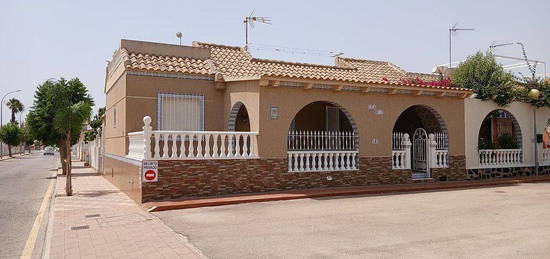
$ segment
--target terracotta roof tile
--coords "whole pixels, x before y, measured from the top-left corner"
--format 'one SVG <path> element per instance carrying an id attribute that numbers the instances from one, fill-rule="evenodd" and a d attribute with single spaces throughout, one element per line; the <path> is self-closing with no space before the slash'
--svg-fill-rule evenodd
<path id="1" fill-rule="evenodd" d="M 166 56 L 129 52 L 125 49 L 121 49 L 121 53 L 123 56 L 125 66 L 127 69 L 138 70 L 145 70 L 159 72 L 184 73 L 208 75 L 212 75 L 214 74 L 211 68 L 210 63 L 208 60 L 195 59 L 191 58 L 171 56 Z"/>
<path id="2" fill-rule="evenodd" d="M 128 52 L 125 48 L 120 50 L 126 69 L 141 70 L 175 73 L 186 73 L 208 75 L 218 75 L 222 77 L 254 77 L 267 76 L 338 81 L 364 83 L 370 83 L 400 85 L 404 85 L 403 79 L 413 79 L 418 77 L 425 81 L 431 81 L 438 80 L 437 76 L 427 74 L 407 72 L 389 62 L 337 57 L 335 66 L 291 62 L 254 58 L 244 49 L 240 47 L 206 43 L 194 42 L 192 47 L 210 48 L 210 57 L 206 59 L 200 59 L 185 57 L 157 55 L 153 54 Z M 463 89 L 461 88 L 413 85 L 440 89 Z"/>
<path id="3" fill-rule="evenodd" d="M 207 48 L 211 49 L 211 58 L 215 66 L 219 72 L 227 76 L 275 76 L 296 78 L 343 81 L 363 83 L 373 83 L 399 85 L 403 85 L 403 79 L 413 79 L 418 77 L 425 81 L 431 81 L 438 80 L 437 76 L 428 74 L 408 72 L 389 62 L 348 58 L 336 58 L 336 66 L 290 62 L 255 58 L 251 57 L 249 53 L 242 48 L 238 47 L 206 43 L 194 42 L 193 46 Z M 462 89 L 451 87 L 423 86 L 427 87 L 441 89 Z"/>

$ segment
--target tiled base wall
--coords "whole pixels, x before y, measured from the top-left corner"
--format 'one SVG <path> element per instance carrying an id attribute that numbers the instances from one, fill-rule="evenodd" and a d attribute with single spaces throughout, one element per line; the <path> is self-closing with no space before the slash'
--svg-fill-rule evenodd
<path id="1" fill-rule="evenodd" d="M 433 179 L 437 181 L 452 181 L 465 180 L 467 176 L 466 174 L 465 165 L 466 164 L 465 160 L 465 156 L 451 156 L 449 162 L 449 168 L 435 168 L 431 169 L 431 174 Z"/>
<path id="2" fill-rule="evenodd" d="M 359 162 L 360 170 L 354 171 L 319 172 L 288 172 L 287 159 L 217 160 L 159 161 L 159 182 L 142 184 L 142 198 L 143 202 L 159 200 L 176 199 L 187 197 L 194 197 L 244 193 L 317 188 L 355 186 L 378 184 L 390 184 L 411 183 L 411 170 L 391 170 L 391 157 L 361 157 Z M 460 180 L 465 179 L 466 175 L 464 156 L 455 156 L 450 158 L 451 167 L 444 169 L 433 169 L 432 173 L 443 180 Z"/>
<path id="3" fill-rule="evenodd" d="M 104 158 L 104 168 L 102 172 L 100 172 L 103 176 L 105 178 L 114 185 L 129 196 L 130 198 L 139 203 L 141 203 L 142 194 L 140 186 L 140 167 L 134 164 L 131 164 L 121 160 L 106 156 Z"/>
<path id="4" fill-rule="evenodd" d="M 506 168 L 496 168 L 474 169 L 468 169 L 467 172 L 468 172 L 467 179 L 470 180 L 488 179 L 497 178 L 516 177 L 527 176 L 531 176 L 535 175 L 534 170 L 535 172 L 535 167 L 508 167 Z M 540 166 L 538 175 L 550 175 L 550 166 Z"/>

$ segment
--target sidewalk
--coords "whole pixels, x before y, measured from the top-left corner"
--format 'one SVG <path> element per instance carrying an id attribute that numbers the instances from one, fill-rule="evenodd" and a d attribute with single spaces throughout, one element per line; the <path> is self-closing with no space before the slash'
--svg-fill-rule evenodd
<path id="1" fill-rule="evenodd" d="M 57 180 L 53 215 L 51 215 L 53 222 L 49 226 L 53 231 L 51 235 L 51 245 L 49 258 L 191 258 L 204 258 L 204 256 L 183 237 L 172 230 L 156 217 L 145 211 L 127 196 L 90 168 L 79 168 L 83 163 L 75 163 L 73 170 L 73 185 L 74 195 L 70 197 L 65 196 L 65 177 L 59 174 Z"/>
<path id="2" fill-rule="evenodd" d="M 202 198 L 195 198 L 144 203 L 143 207 L 152 212 L 179 209 L 183 209 L 213 206 L 217 206 L 244 203 L 273 201 L 338 196 L 365 195 L 375 195 L 393 193 L 400 193 L 458 189 L 469 188 L 477 188 L 525 183 L 542 182 L 550 182 L 550 176 L 532 176 L 528 177 L 507 178 L 473 181 L 457 181 L 407 184 L 381 185 L 350 187 L 343 187 L 316 189 L 295 190 L 263 193 L 257 193 L 230 195 Z"/>
<path id="3" fill-rule="evenodd" d="M 24 154 L 19 153 L 17 154 L 13 154 L 13 157 L 10 157 L 6 154 L 0 158 L 0 161 L 6 160 L 14 158 L 17 158 L 22 156 L 29 155 L 29 153 L 22 153 Z"/>

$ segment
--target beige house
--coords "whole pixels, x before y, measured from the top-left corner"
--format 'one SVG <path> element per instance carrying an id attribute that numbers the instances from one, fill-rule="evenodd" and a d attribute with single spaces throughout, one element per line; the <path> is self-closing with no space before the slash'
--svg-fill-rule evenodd
<path id="1" fill-rule="evenodd" d="M 191 47 L 148 42 L 122 40 L 106 70 L 105 92 L 107 96 L 105 135 L 104 175 L 138 202 L 188 197 L 282 190 L 467 179 L 465 136 L 465 100 L 472 95 L 471 90 L 434 84 L 413 84 L 415 77 L 427 81 L 438 81 L 437 76 L 407 72 L 388 62 L 337 57 L 333 66 L 287 62 L 254 58 L 244 48 L 195 42 Z M 141 169 L 142 161 L 158 161 L 158 182 L 142 182 Z"/>

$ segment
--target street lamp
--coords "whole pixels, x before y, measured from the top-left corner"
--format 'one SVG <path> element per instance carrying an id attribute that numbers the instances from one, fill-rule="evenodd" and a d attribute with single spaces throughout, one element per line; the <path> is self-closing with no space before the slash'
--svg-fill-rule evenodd
<path id="1" fill-rule="evenodd" d="M 4 101 L 5 97 L 9 95 L 10 94 L 18 92 L 20 92 L 23 90 L 17 90 L 15 91 L 9 92 L 4 95 L 1 100 L 0 113 L 0 126 L 3 126 L 3 109 Z"/>
<path id="2" fill-rule="evenodd" d="M 5 97 L 9 95 L 10 94 L 22 91 L 23 90 L 17 90 L 15 91 L 9 92 L 5 94 L 2 98 L 0 102 L 0 127 L 3 126 L 3 111 L 4 101 Z M 0 158 L 3 157 L 3 142 L 0 141 Z"/>
<path id="3" fill-rule="evenodd" d="M 537 107 L 535 103 L 533 106 L 533 115 L 534 131 L 533 129 L 534 135 L 534 153 L 535 171 L 535 175 L 538 175 L 538 169 L 539 165 L 538 156 L 538 147 L 537 134 L 536 113 L 536 111 Z M 537 89 L 533 88 L 528 92 L 528 96 L 531 100 L 535 101 L 539 99 L 540 95 L 540 91 Z"/>

